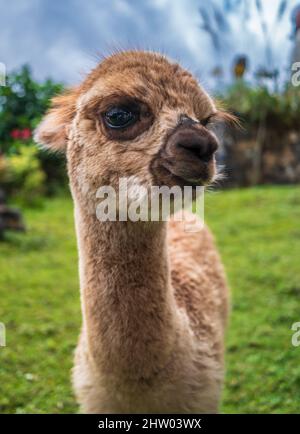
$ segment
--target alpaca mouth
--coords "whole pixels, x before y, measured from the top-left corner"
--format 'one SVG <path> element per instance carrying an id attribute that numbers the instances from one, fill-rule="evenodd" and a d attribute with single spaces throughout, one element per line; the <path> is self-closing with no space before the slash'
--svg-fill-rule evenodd
<path id="1" fill-rule="evenodd" d="M 202 177 L 196 177 L 184 176 L 184 177 L 177 175 L 170 170 L 166 169 L 169 171 L 171 178 L 172 176 L 175 181 L 176 179 L 176 185 L 181 186 L 191 186 L 193 187 L 206 185 Z"/>
<path id="2" fill-rule="evenodd" d="M 212 180 L 214 175 L 214 171 L 209 163 L 203 163 L 203 167 L 198 171 L 189 172 L 185 167 L 177 167 L 161 161 L 160 165 L 156 167 L 156 170 L 153 170 L 154 180 L 157 185 L 161 186 L 165 185 L 170 187 L 177 186 L 183 188 L 187 186 L 193 187 L 204 186 L 208 185 Z"/>
<path id="3" fill-rule="evenodd" d="M 201 174 L 191 173 L 186 172 L 184 169 L 176 171 L 171 168 L 166 167 L 166 171 L 167 169 L 172 177 L 173 176 L 176 180 L 178 180 L 179 185 L 183 184 L 187 186 L 203 186 L 209 183 L 213 177 L 209 172 L 210 172 L 209 168 L 205 167 Z"/>
<path id="4" fill-rule="evenodd" d="M 182 186 L 204 186 L 210 183 L 214 176 L 216 170 L 215 167 L 215 159 L 213 155 L 208 161 L 194 160 L 186 160 L 180 161 L 172 159 L 167 158 L 161 159 L 161 165 L 168 174 L 169 172 L 169 177 L 173 177 L 174 179 L 178 181 L 178 185 Z"/>

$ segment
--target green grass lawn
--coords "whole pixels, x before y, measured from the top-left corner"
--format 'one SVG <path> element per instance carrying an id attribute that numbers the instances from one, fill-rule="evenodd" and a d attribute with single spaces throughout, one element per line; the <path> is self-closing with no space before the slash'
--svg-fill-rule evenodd
<path id="1" fill-rule="evenodd" d="M 300 349 L 291 345 L 291 324 L 300 320 L 300 187 L 262 187 L 251 189 L 213 192 L 206 195 L 206 219 L 215 233 L 228 274 L 232 290 L 232 313 L 227 338 L 227 371 L 223 401 L 222 412 L 287 412 L 300 412 Z M 47 412 L 76 412 L 77 408 L 71 389 L 69 373 L 72 365 L 73 352 L 79 331 L 80 319 L 76 248 L 73 225 L 72 204 L 69 198 L 48 199 L 42 208 L 24 210 L 28 229 L 27 234 L 10 234 L 5 242 L 0 242 L 0 321 L 6 325 L 7 346 L 0 348 L 0 412 L 10 413 Z"/>

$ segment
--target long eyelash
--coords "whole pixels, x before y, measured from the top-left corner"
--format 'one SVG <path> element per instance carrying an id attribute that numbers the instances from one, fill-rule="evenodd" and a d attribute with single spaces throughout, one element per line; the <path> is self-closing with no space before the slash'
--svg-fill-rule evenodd
<path id="1" fill-rule="evenodd" d="M 233 128 L 242 129 L 242 126 L 238 118 L 234 115 L 228 112 L 220 110 L 216 111 L 218 112 L 213 113 L 204 119 L 200 121 L 201 124 L 206 127 L 223 124 Z"/>
<path id="2" fill-rule="evenodd" d="M 218 111 L 210 116 L 212 118 L 212 122 L 215 121 L 216 123 L 221 122 L 230 127 L 237 128 L 239 129 L 243 127 L 242 126 L 239 119 L 233 114 L 229 112 L 227 112 L 223 110 L 218 110 Z"/>

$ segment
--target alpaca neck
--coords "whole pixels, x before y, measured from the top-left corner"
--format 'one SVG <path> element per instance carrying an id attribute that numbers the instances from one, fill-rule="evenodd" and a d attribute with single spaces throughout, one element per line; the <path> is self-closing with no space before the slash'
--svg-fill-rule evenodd
<path id="1" fill-rule="evenodd" d="M 122 370 L 122 376 L 127 372 L 129 376 L 148 378 L 164 366 L 168 361 L 172 352 L 175 336 L 175 305 L 170 283 L 170 277 L 166 243 L 166 224 L 161 222 L 99 222 L 94 215 L 90 215 L 77 206 L 76 213 L 76 222 L 79 247 L 81 292 L 84 322 L 83 327 L 90 353 L 95 363 L 110 372 L 113 368 Z"/>

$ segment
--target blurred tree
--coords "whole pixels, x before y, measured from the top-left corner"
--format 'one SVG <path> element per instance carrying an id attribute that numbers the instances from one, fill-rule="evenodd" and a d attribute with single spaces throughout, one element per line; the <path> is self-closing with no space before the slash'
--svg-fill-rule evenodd
<path id="1" fill-rule="evenodd" d="M 259 86 L 251 86 L 242 81 L 238 81 L 226 90 L 225 94 L 219 96 L 226 106 L 240 117 L 246 130 L 252 131 L 259 127 L 263 121 L 266 127 L 277 131 L 299 130 L 300 106 L 300 89 L 291 85 L 287 85 L 283 92 L 279 93 L 271 92 L 267 87 Z"/>
<path id="2" fill-rule="evenodd" d="M 19 142 L 18 139 L 25 141 L 30 139 L 32 131 L 36 126 L 48 107 L 50 99 L 53 95 L 62 91 L 63 86 L 54 82 L 49 79 L 42 83 L 38 83 L 33 80 L 30 67 L 26 65 L 18 71 L 9 75 L 5 86 L 0 87 L 0 141 L 1 151 L 5 153 L 12 153 L 16 151 L 16 147 Z"/>
<path id="3" fill-rule="evenodd" d="M 35 185 L 33 190 L 42 190 L 42 183 L 45 183 L 46 189 L 43 190 L 47 193 L 53 193 L 59 188 L 66 185 L 65 158 L 61 155 L 53 155 L 41 149 L 39 151 L 32 139 L 32 133 L 43 115 L 48 108 L 52 97 L 63 90 L 63 85 L 48 79 L 41 83 L 37 82 L 33 79 L 30 67 L 25 64 L 20 70 L 8 75 L 5 86 L 0 87 L 0 154 L 4 155 L 10 162 L 14 156 L 18 157 L 16 161 L 22 161 L 23 155 L 26 147 L 33 149 L 28 149 L 28 154 L 33 159 L 37 158 L 39 162 L 39 168 L 46 176 L 39 175 L 34 177 Z M 17 185 L 24 190 L 24 194 L 30 194 L 29 181 L 27 184 L 24 182 L 18 184 L 19 180 L 13 170 L 11 177 L 10 184 L 5 185 Z M 13 192 L 8 188 L 7 193 L 11 194 Z M 28 170 L 25 177 L 29 178 Z M 30 162 L 28 162 L 28 169 L 30 168 Z"/>

